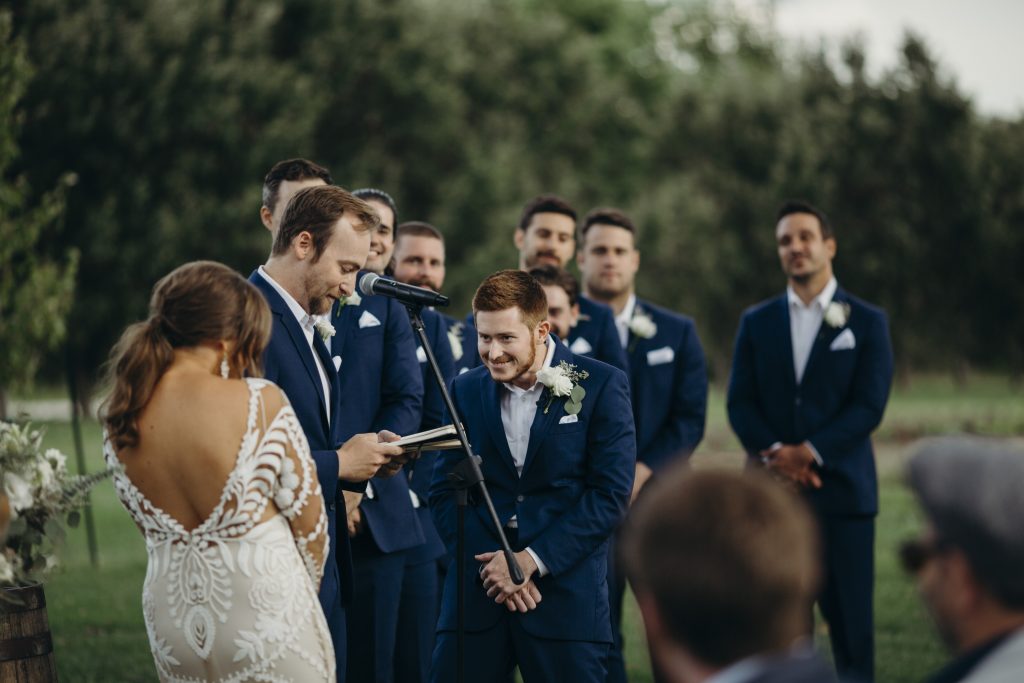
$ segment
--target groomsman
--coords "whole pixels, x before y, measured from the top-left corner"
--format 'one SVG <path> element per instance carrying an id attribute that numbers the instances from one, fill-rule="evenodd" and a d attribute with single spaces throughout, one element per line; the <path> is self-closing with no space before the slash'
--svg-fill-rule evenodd
<path id="1" fill-rule="evenodd" d="M 885 312 L 851 295 L 838 286 L 831 266 L 837 247 L 831 224 L 821 211 L 805 202 L 788 202 L 777 213 L 775 232 L 778 255 L 789 284 L 785 293 L 749 308 L 742 316 L 736 340 L 727 403 L 730 422 L 748 454 L 751 465 L 762 466 L 802 490 L 817 515 L 824 543 L 825 581 L 818 603 L 829 626 L 834 661 L 841 676 L 871 680 L 873 676 L 873 625 L 874 519 L 878 509 L 877 479 L 870 435 L 881 421 L 891 386 L 893 359 Z"/>
<path id="2" fill-rule="evenodd" d="M 407 553 L 425 542 L 406 475 L 369 482 L 364 495 L 346 493 L 355 575 L 355 593 L 351 609 L 353 620 L 361 626 L 348 631 L 348 649 L 361 655 L 348 660 L 348 676 L 351 681 L 389 683 L 395 679 L 396 637 Z M 353 429 L 386 429 L 402 434 L 413 434 L 421 425 L 423 384 L 416 357 L 417 346 L 406 308 L 396 300 L 380 296 L 352 297 L 334 307 L 332 320 L 339 332 L 332 338 L 332 352 L 340 358 L 341 413 L 347 417 L 346 425 Z M 353 195 L 368 203 L 381 219 L 372 233 L 365 271 L 382 273 L 392 255 L 397 211 L 394 201 L 386 192 L 376 189 L 354 190 Z"/>
<path id="3" fill-rule="evenodd" d="M 548 194 L 535 197 L 526 204 L 514 233 L 514 243 L 519 252 L 519 269 L 524 271 L 538 265 L 547 264 L 566 269 L 576 250 L 576 212 L 570 204 L 560 197 Z M 576 323 L 566 338 L 571 350 L 578 355 L 588 355 L 626 371 L 628 367 L 627 360 L 617 340 L 613 318 L 607 306 L 582 295 L 579 299 L 579 312 Z"/>
<path id="4" fill-rule="evenodd" d="M 592 298 L 611 307 L 614 314 L 618 341 L 628 356 L 633 413 L 637 432 L 637 463 L 632 495 L 634 499 L 653 474 L 673 461 L 689 458 L 704 435 L 708 385 L 705 359 L 693 320 L 638 298 L 635 293 L 635 278 L 640 262 L 640 254 L 636 247 L 636 227 L 630 218 L 618 209 L 594 209 L 584 218 L 581 230 L 582 243 L 577 257 L 586 293 Z M 621 609 L 626 580 L 621 572 L 611 571 L 612 622 L 617 644 L 611 656 L 609 681 L 626 681 L 622 656 Z M 609 562 L 614 570 L 613 556 L 609 556 Z"/>
<path id="5" fill-rule="evenodd" d="M 339 410 L 341 387 L 336 366 L 323 339 L 330 339 L 330 330 L 317 321 L 330 310 L 331 302 L 353 293 L 357 271 L 364 265 L 369 249 L 369 232 L 379 219 L 370 207 L 338 187 L 324 185 L 324 179 L 317 174 L 317 182 L 300 189 L 308 170 L 327 172 L 306 160 L 291 160 L 277 164 L 266 177 L 262 215 L 266 217 L 275 242 L 268 262 L 252 273 L 249 279 L 266 297 L 273 317 L 271 338 L 263 359 L 265 377 L 279 385 L 288 397 L 309 443 L 328 512 L 330 551 L 319 596 L 330 630 L 338 665 L 338 681 L 345 681 L 346 659 L 346 605 L 351 604 L 353 589 L 351 550 L 345 531 L 342 489 L 361 490 L 383 465 L 389 475 L 397 471 L 401 449 L 381 442 L 398 438 L 390 432 L 354 435 L 342 444 L 345 418 Z M 336 533 L 340 517 L 343 533 Z"/>
<path id="6" fill-rule="evenodd" d="M 441 584 L 447 564 L 445 547 L 435 528 L 428 505 L 430 483 L 436 452 L 427 452 L 405 467 L 425 543 L 407 551 L 400 603 L 395 654 L 395 679 L 397 683 L 423 683 L 427 680 L 435 639 Z M 442 234 L 433 226 L 422 222 L 404 222 L 396 230 L 395 247 L 389 268 L 391 276 L 401 282 L 440 291 L 444 277 L 444 247 Z M 447 386 L 455 375 L 454 347 L 462 348 L 446 321 L 457 324 L 455 320 L 431 309 L 424 309 L 421 313 L 427 338 Z M 421 431 L 442 426 L 445 410 L 443 397 L 423 349 L 418 344 L 416 353 L 422 372 L 424 391 Z"/>
<path id="7" fill-rule="evenodd" d="M 635 458 L 635 440 L 626 377 L 620 370 L 570 351 L 550 335 L 543 288 L 525 272 L 508 270 L 493 274 L 480 285 L 472 301 L 482 365 L 453 380 L 453 400 L 477 453 L 495 508 L 527 581 L 522 586 L 513 585 L 488 513 L 478 505 L 467 511 L 465 526 L 466 554 L 453 560 L 466 564 L 465 612 L 467 681 L 505 681 L 517 665 L 525 682 L 604 682 L 611 634 L 605 573 L 608 539 L 621 520 L 629 501 Z M 445 683 L 456 679 L 456 572 L 449 572 L 446 581 L 430 680 Z M 450 555 L 455 554 L 457 505 L 446 476 L 463 455 L 447 450 L 438 457 L 431 488 L 431 508 Z"/>
<path id="8" fill-rule="evenodd" d="M 547 318 L 553 334 L 564 343 L 568 345 L 569 334 L 579 318 L 579 286 L 574 276 L 566 270 L 549 264 L 532 267 L 528 272 L 543 288 L 547 301 Z"/>

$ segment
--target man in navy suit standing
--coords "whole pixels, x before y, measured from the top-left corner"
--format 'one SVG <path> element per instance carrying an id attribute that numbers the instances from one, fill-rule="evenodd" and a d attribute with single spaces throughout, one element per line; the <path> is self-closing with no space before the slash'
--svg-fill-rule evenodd
<path id="1" fill-rule="evenodd" d="M 401 591 L 408 552 L 425 543 L 406 476 L 369 481 L 364 494 L 345 492 L 353 555 L 355 592 L 349 614 L 361 628 L 348 630 L 348 649 L 361 655 L 348 660 L 348 680 L 389 683 L 395 680 L 396 644 Z M 346 417 L 342 437 L 354 432 L 385 429 L 402 434 L 412 434 L 420 427 L 423 387 L 416 357 L 416 344 L 406 308 L 396 300 L 381 296 L 354 296 L 334 306 L 332 320 L 339 332 L 331 339 L 332 354 L 340 358 L 340 413 Z M 379 189 L 353 190 L 353 195 L 369 204 L 381 219 L 372 231 L 368 258 L 364 270 L 381 274 L 392 255 L 397 209 L 390 195 Z"/>
<path id="2" fill-rule="evenodd" d="M 635 277 L 639 267 L 640 255 L 636 247 L 636 227 L 627 215 L 615 208 L 593 209 L 584 219 L 581 229 L 581 246 L 577 256 L 586 292 L 593 298 L 610 306 L 614 314 L 618 341 L 628 356 L 633 410 L 637 433 L 637 460 L 633 491 L 634 500 L 652 475 L 670 463 L 690 456 L 704 436 L 708 385 L 704 354 L 693 320 L 638 298 L 635 293 Z M 610 556 L 613 627 L 616 637 L 616 646 L 611 657 L 609 681 L 626 681 L 625 668 L 622 656 L 621 611 L 626 578 L 614 569 L 614 558 Z"/>
<path id="3" fill-rule="evenodd" d="M 549 335 L 546 299 L 542 287 L 526 272 L 509 270 L 494 273 L 481 284 L 472 300 L 482 365 L 454 379 L 452 397 L 481 465 L 496 510 L 527 581 L 519 587 L 512 582 L 488 513 L 477 504 L 466 511 L 466 555 L 455 558 L 457 505 L 446 476 L 464 454 L 447 450 L 437 458 L 431 489 L 431 509 L 453 561 L 466 564 L 465 608 L 467 681 L 505 681 L 517 665 L 525 683 L 566 681 L 604 683 L 611 635 L 606 576 L 608 539 L 627 509 L 635 464 L 635 438 L 626 375 L 618 369 L 573 353 Z M 449 571 L 446 581 L 430 680 L 445 683 L 456 680 L 456 572 Z"/>
<path id="4" fill-rule="evenodd" d="M 785 293 L 748 309 L 742 316 L 736 340 L 727 398 L 730 423 L 748 454 L 750 463 L 765 468 L 802 490 L 817 515 L 824 543 L 824 585 L 818 603 L 829 626 L 834 660 L 841 676 L 869 680 L 873 678 L 873 635 L 874 521 L 878 508 L 877 478 L 870 434 L 881 421 L 891 386 L 893 358 L 885 312 L 850 295 L 839 287 L 831 269 L 837 246 L 829 220 L 820 210 L 804 202 L 789 202 L 779 210 L 775 232 L 778 254 L 789 284 Z"/>
<path id="5" fill-rule="evenodd" d="M 382 442 L 398 438 L 389 432 L 356 435 L 341 444 L 342 416 L 338 410 L 340 385 L 337 369 L 325 343 L 334 331 L 321 318 L 336 300 L 353 293 L 356 275 L 366 260 L 369 248 L 369 231 L 379 219 L 370 207 L 338 187 L 324 186 L 322 179 L 303 189 L 296 188 L 298 178 L 310 162 L 290 160 L 272 168 L 265 183 L 264 206 L 275 242 L 268 262 L 252 273 L 249 280 L 264 293 L 273 315 L 272 337 L 264 355 L 265 376 L 279 385 L 289 398 L 308 440 L 329 514 L 330 552 L 319 597 L 330 628 L 337 659 L 339 681 L 345 681 L 346 643 L 346 606 L 352 599 L 352 571 L 350 547 L 345 533 L 338 534 L 335 514 L 344 515 L 342 489 L 360 490 L 383 467 L 392 475 L 400 465 L 401 449 Z M 275 212 L 284 182 L 289 197 L 282 199 L 288 209 Z M 267 207 L 267 184 L 274 201 Z"/>
<path id="6" fill-rule="evenodd" d="M 395 679 L 397 683 L 426 683 L 434 645 L 441 586 L 447 565 L 446 549 L 435 528 L 428 505 L 430 483 L 436 452 L 425 452 L 405 467 L 410 489 L 415 497 L 418 519 L 426 542 L 407 552 L 400 602 L 395 657 Z M 445 257 L 443 236 L 434 226 L 424 222 L 413 221 L 401 223 L 396 231 L 395 246 L 389 270 L 392 277 L 401 282 L 440 291 L 445 276 Z M 424 309 L 421 313 L 425 333 L 446 385 L 450 384 L 456 373 L 453 351 L 457 348 L 461 356 L 462 345 L 453 328 L 462 324 L 436 310 Z M 416 354 L 420 366 L 424 388 L 421 431 L 437 428 L 443 424 L 445 409 L 442 393 L 427 359 L 426 352 L 418 344 Z"/>

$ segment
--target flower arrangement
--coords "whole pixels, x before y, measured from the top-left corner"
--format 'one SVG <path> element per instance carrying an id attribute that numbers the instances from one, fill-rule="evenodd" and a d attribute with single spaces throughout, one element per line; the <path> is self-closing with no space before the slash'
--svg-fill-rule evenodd
<path id="1" fill-rule="evenodd" d="M 64 530 L 59 520 L 65 516 L 68 526 L 76 527 L 79 520 L 78 510 L 86 504 L 89 490 L 112 473 L 112 468 L 87 476 L 69 475 L 66 464 L 67 457 L 57 449 L 42 449 L 42 433 L 29 426 L 0 421 L 0 494 L 6 497 L 10 520 L 6 539 L 0 542 L 0 587 L 20 586 L 40 581 L 57 563 L 57 555 L 64 538 Z"/>
<path id="2" fill-rule="evenodd" d="M 827 324 L 834 328 L 840 328 L 846 325 L 850 315 L 850 304 L 843 302 L 833 301 L 829 303 L 824 312 L 824 319 Z"/>
<path id="3" fill-rule="evenodd" d="M 579 369 L 573 364 L 562 361 L 557 365 L 537 371 L 537 380 L 548 388 L 548 400 L 543 413 L 547 414 L 555 397 L 567 397 L 565 408 L 566 413 L 572 415 L 579 413 L 582 407 L 582 401 L 586 394 L 585 389 L 579 384 L 589 376 L 588 372 Z"/>

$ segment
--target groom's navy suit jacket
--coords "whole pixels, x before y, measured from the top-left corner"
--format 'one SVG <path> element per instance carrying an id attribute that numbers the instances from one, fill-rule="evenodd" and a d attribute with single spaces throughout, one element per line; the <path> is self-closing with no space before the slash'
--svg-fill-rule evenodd
<path id="1" fill-rule="evenodd" d="M 637 458 L 655 471 L 673 460 L 675 456 L 686 458 L 696 449 L 704 434 L 707 402 L 708 384 L 705 359 L 694 321 L 689 318 L 637 299 L 635 309 L 648 315 L 658 327 L 653 337 L 643 339 L 630 332 L 627 343 L 633 410 L 637 432 Z"/>
<path id="2" fill-rule="evenodd" d="M 393 299 L 381 296 L 364 296 L 358 305 L 335 305 L 331 316 L 337 332 L 331 339 L 332 354 L 341 357 L 339 410 L 344 419 L 339 432 L 344 441 L 357 433 L 374 432 L 386 429 L 403 436 L 418 431 L 421 417 L 423 389 L 411 324 L 404 306 Z M 377 547 L 387 554 L 421 545 L 424 540 L 411 500 L 406 476 L 401 473 L 391 477 L 371 479 L 374 500 L 364 499 L 360 506 L 361 514 Z"/>
<path id="3" fill-rule="evenodd" d="M 276 290 L 255 270 L 248 279 L 263 293 L 272 313 L 271 338 L 263 357 L 264 376 L 279 386 L 287 396 L 308 440 L 327 510 L 330 549 L 319 593 L 319 597 L 333 634 L 344 625 L 344 613 L 340 608 L 352 599 L 352 562 L 347 533 L 337 534 L 338 525 L 335 515 L 339 510 L 343 519 L 345 507 L 342 498 L 342 483 L 338 478 L 338 456 L 336 449 L 340 446 L 341 418 L 337 401 L 326 401 L 315 361 L 301 327 L 287 304 Z M 314 346 L 320 355 L 334 396 L 340 392 L 340 382 L 329 353 L 318 335 L 314 333 Z M 332 618 L 341 620 L 341 624 L 331 623 Z M 360 491 L 364 485 L 352 485 Z M 346 529 L 344 518 L 341 529 Z"/>
<path id="4" fill-rule="evenodd" d="M 612 642 L 606 577 L 608 540 L 627 509 L 634 474 L 636 442 L 626 376 L 621 370 L 592 359 L 574 355 L 553 336 L 548 341 L 556 344 L 553 366 L 564 360 L 590 375 L 580 383 L 587 391 L 575 422 L 564 412 L 565 398 L 554 398 L 546 415 L 547 390 L 541 395 L 530 435 L 521 478 L 517 473 L 501 418 L 500 398 L 506 388 L 493 380 L 483 365 L 456 377 L 451 390 L 475 453 L 482 458 L 482 471 L 500 521 L 505 525 L 515 515 L 518 523 L 517 551 L 530 547 L 551 572 L 534 580 L 544 600 L 533 612 L 513 614 L 487 596 L 478 578 L 479 563 L 472 556 L 501 548 L 485 507 L 475 504 L 466 514 L 466 555 L 460 560 L 455 558 L 457 505 L 445 477 L 463 455 L 458 451 L 444 451 L 437 457 L 431 489 L 431 511 L 451 557 L 466 564 L 466 628 L 471 631 L 488 630 L 506 615 L 519 620 L 524 630 L 536 637 L 552 639 Z M 438 630 L 456 629 L 456 572 L 447 572 Z"/>
<path id="5" fill-rule="evenodd" d="M 819 471 L 823 487 L 805 493 L 817 513 L 827 515 L 875 515 L 878 509 L 877 480 L 870 434 L 881 421 L 890 390 L 893 368 L 893 357 L 885 312 L 837 288 L 832 301 L 850 305 L 850 315 L 845 325 L 838 329 L 823 321 L 812 348 L 801 382 L 796 384 L 791 342 L 788 299 L 785 294 L 750 308 L 743 314 L 736 341 L 727 400 L 730 423 L 752 460 L 757 461 L 758 453 L 776 443 L 793 444 L 810 441 L 825 463 Z M 848 329 L 853 336 L 855 348 L 832 350 L 832 344 Z"/>

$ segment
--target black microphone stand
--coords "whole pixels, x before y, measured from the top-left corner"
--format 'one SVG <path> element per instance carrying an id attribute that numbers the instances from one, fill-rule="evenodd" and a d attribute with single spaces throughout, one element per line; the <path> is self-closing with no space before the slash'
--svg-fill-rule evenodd
<path id="1" fill-rule="evenodd" d="M 463 426 L 452 400 L 426 334 L 421 314 L 422 305 L 405 303 L 410 320 L 440 388 L 448 412 L 459 437 L 465 457 L 456 465 L 448 476 L 456 495 L 457 507 L 456 579 L 457 593 L 456 683 L 464 683 L 465 641 L 465 566 L 464 556 L 465 548 L 465 512 L 468 505 L 469 492 L 475 487 L 480 497 L 484 502 L 500 541 L 512 581 L 517 585 L 523 585 L 525 578 L 510 546 L 488 492 L 480 466 L 481 459 L 473 453 Z"/>

